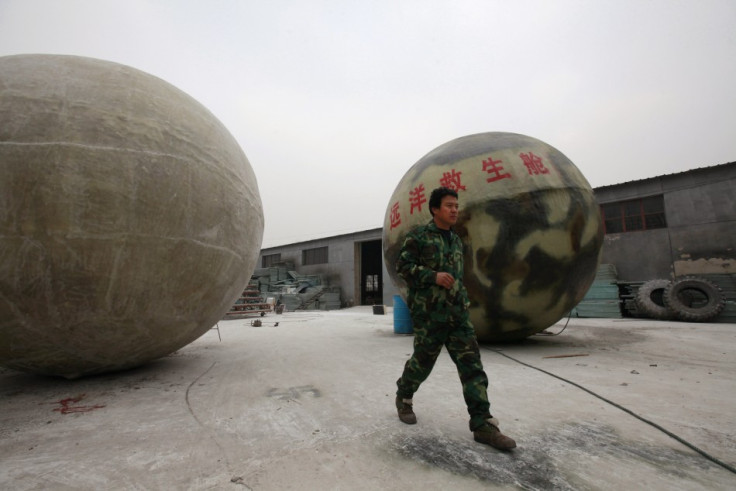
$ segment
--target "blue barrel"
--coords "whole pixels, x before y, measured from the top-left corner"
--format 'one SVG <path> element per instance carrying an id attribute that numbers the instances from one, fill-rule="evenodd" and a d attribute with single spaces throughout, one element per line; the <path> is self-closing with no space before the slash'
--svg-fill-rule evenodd
<path id="1" fill-rule="evenodd" d="M 401 297 L 400 295 L 394 295 L 393 300 L 394 306 L 393 310 L 394 322 L 394 332 L 397 334 L 412 334 L 413 332 L 411 315 L 408 307 Z"/>

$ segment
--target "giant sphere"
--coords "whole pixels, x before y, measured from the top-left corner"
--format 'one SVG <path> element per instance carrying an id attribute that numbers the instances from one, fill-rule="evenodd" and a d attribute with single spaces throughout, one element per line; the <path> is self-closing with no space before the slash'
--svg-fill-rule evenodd
<path id="1" fill-rule="evenodd" d="M 209 111 L 186 94 L 158 78 L 129 67 L 95 59 L 53 55 L 19 55 L 0 58 L 0 364 L 13 369 L 70 378 L 133 367 L 168 354 L 198 338 L 217 322 L 241 293 L 255 266 L 263 234 L 263 214 L 256 179 L 248 160 L 233 137 Z"/>
<path id="2" fill-rule="evenodd" d="M 404 239 L 411 228 L 431 221 L 428 202 L 432 189 L 443 186 L 455 189 L 459 194 L 460 212 L 455 229 L 465 243 L 464 264 L 464 280 L 471 303 L 469 314 L 480 342 L 516 341 L 543 330 L 558 321 L 582 299 L 595 277 L 603 239 L 602 225 L 598 208 L 590 185 L 574 164 L 558 150 L 539 140 L 519 134 L 492 132 L 461 137 L 438 147 L 423 157 L 407 171 L 396 188 L 387 206 L 383 231 L 384 258 L 391 278 L 405 298 L 406 284 L 397 276 L 394 266 Z"/>

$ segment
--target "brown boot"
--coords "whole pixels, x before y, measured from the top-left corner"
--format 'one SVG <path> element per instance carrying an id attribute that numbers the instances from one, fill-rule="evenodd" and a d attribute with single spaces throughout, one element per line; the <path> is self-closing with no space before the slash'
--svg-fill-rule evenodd
<path id="1" fill-rule="evenodd" d="M 489 418 L 484 425 L 473 431 L 475 441 L 492 446 L 493 447 L 500 450 L 510 450 L 516 447 L 516 443 L 513 439 L 502 434 L 498 427 L 498 420 L 495 418 Z"/>
<path id="2" fill-rule="evenodd" d="M 411 398 L 400 398 L 398 395 L 396 398 L 396 405 L 398 412 L 399 419 L 406 424 L 416 424 L 417 420 L 412 408 L 412 402 L 413 402 Z"/>

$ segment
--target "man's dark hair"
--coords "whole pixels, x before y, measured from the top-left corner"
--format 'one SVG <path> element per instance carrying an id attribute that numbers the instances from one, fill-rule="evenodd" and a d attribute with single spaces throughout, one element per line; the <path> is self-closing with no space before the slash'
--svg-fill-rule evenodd
<path id="1" fill-rule="evenodd" d="M 450 188 L 444 187 L 440 187 L 433 190 L 430 196 L 429 202 L 430 214 L 434 216 L 433 208 L 440 208 L 442 200 L 445 196 L 451 196 L 457 199 L 458 195 L 456 191 Z"/>

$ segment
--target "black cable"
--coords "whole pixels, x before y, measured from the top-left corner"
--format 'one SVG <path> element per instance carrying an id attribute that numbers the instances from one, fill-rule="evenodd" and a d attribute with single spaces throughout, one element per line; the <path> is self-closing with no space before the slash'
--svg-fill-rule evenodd
<path id="1" fill-rule="evenodd" d="M 566 322 L 562 330 L 556 333 L 552 333 L 544 331 L 539 332 L 534 335 L 551 336 L 555 336 L 561 334 L 566 328 L 568 324 L 572 314 L 572 309 L 569 314 Z"/>
<path id="2" fill-rule="evenodd" d="M 607 399 L 584 387 L 576 383 L 557 375 L 514 358 L 502 352 L 502 351 L 484 347 L 484 349 L 497 353 L 513 361 L 546 374 L 576 387 L 605 402 L 629 414 L 639 420 L 659 430 L 714 463 L 735 474 L 736 474 L 736 468 L 712 456 L 701 449 L 655 423 L 612 401 Z"/>

